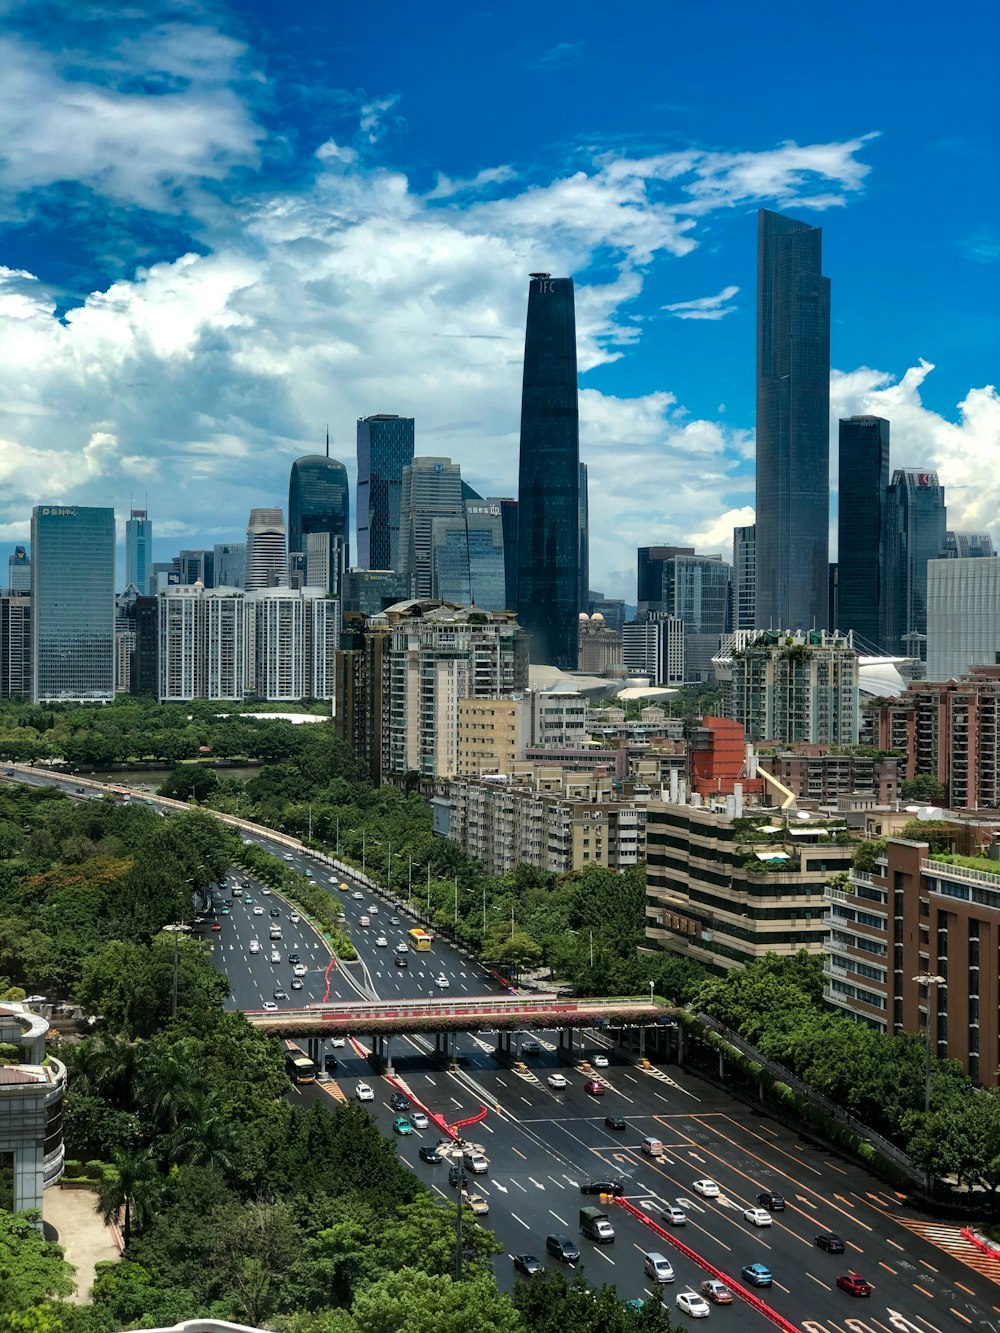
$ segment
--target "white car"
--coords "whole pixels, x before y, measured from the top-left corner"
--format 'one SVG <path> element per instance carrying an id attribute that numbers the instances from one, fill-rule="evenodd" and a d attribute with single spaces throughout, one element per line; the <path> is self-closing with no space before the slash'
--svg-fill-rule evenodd
<path id="1" fill-rule="evenodd" d="M 262 896 L 271 896 L 272 892 L 270 889 L 265 887 L 261 889 Z"/>
<path id="2" fill-rule="evenodd" d="M 375 943 L 377 947 L 388 947 L 388 942 L 387 938 L 383 935 L 379 935 L 376 939 Z"/>
<path id="3" fill-rule="evenodd" d="M 249 952 L 252 954 L 258 954 L 261 947 L 259 941 L 254 940 L 249 943 Z"/>
<path id="4" fill-rule="evenodd" d="M 271 1012 L 278 1010 L 278 1004 L 272 1000 L 264 1001 L 262 1007 L 264 1011 Z"/>
<path id="5" fill-rule="evenodd" d="M 568 1087 L 568 1081 L 564 1075 L 560 1073 L 552 1073 L 547 1079 L 549 1086 L 555 1089 L 564 1089 Z"/>
<path id="6" fill-rule="evenodd" d="M 605 1068 L 609 1067 L 609 1061 L 607 1056 L 603 1054 L 596 1054 L 591 1057 L 590 1063 L 596 1068 Z"/>
<path id="7" fill-rule="evenodd" d="M 346 1045 L 346 1038 L 341 1036 L 331 1038 L 331 1046 L 335 1048 L 344 1048 Z"/>
<path id="8" fill-rule="evenodd" d="M 260 916 L 264 914 L 264 908 L 258 904 L 253 907 L 253 915 Z"/>
<path id="9" fill-rule="evenodd" d="M 410 1112 L 408 1118 L 415 1129 L 427 1129 L 429 1126 L 429 1121 L 427 1116 L 423 1111 L 414 1110 Z"/>
<path id="10" fill-rule="evenodd" d="M 408 945 L 404 942 L 400 941 L 396 946 L 395 951 L 399 954 L 405 954 L 409 952 Z"/>
<path id="11" fill-rule="evenodd" d="M 363 895 L 360 891 L 356 891 L 351 894 L 353 900 L 359 901 L 363 901 Z"/>
<path id="12" fill-rule="evenodd" d="M 706 1198 L 718 1198 L 720 1194 L 720 1189 L 716 1182 L 710 1179 L 701 1179 L 693 1182 L 693 1188 L 695 1192 Z"/>
<path id="13" fill-rule="evenodd" d="M 744 1219 L 758 1227 L 770 1227 L 772 1224 L 772 1218 L 770 1212 L 763 1208 L 758 1207 L 746 1208 L 743 1213 Z"/>
<path id="14" fill-rule="evenodd" d="M 297 977 L 301 977 L 307 974 L 308 970 L 306 964 L 298 963 L 293 966 L 293 974 Z"/>
<path id="15" fill-rule="evenodd" d="M 277 949 L 273 949 L 270 954 L 270 961 L 273 965 L 281 962 L 281 954 Z"/>
<path id="16" fill-rule="evenodd" d="M 378 915 L 378 907 L 374 904 L 370 904 L 367 910 L 369 915 Z"/>
<path id="17" fill-rule="evenodd" d="M 679 1311 L 695 1318 L 707 1318 L 711 1312 L 708 1304 L 699 1294 L 692 1292 L 682 1292 L 676 1296 L 676 1306 Z"/>
<path id="18" fill-rule="evenodd" d="M 301 990 L 303 987 L 303 983 L 300 977 L 294 977 L 291 983 L 291 990 Z"/>
<path id="19" fill-rule="evenodd" d="M 300 914 L 296 912 L 292 912 L 290 915 L 290 922 L 294 924 L 298 923 L 300 920 Z"/>
<path id="20" fill-rule="evenodd" d="M 435 979 L 435 984 L 438 988 L 445 989 L 450 988 L 450 980 L 442 974 Z"/>
<path id="21" fill-rule="evenodd" d="M 359 1101 L 364 1102 L 375 1101 L 375 1095 L 371 1086 L 363 1082 L 359 1082 L 356 1088 L 356 1096 Z"/>

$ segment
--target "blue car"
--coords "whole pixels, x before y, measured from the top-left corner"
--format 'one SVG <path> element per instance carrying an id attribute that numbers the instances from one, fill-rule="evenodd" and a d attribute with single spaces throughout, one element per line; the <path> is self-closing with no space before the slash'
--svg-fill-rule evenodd
<path id="1" fill-rule="evenodd" d="M 758 1263 L 753 1263 L 742 1267 L 740 1271 L 743 1278 L 751 1285 L 755 1287 L 770 1287 L 774 1280 L 771 1272 L 765 1265 Z"/>

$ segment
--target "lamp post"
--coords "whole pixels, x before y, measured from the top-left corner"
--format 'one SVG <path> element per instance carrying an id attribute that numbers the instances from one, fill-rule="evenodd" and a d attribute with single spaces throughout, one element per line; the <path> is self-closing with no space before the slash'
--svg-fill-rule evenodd
<path id="1" fill-rule="evenodd" d="M 311 843 L 312 837 L 312 802 L 308 802 L 308 839 Z"/>
<path id="2" fill-rule="evenodd" d="M 650 994 L 650 998 L 651 1004 L 653 1003 L 655 982 L 651 979 L 649 982 Z"/>
<path id="3" fill-rule="evenodd" d="M 482 892 L 483 935 L 484 943 L 487 931 L 487 918 L 485 881 L 484 881 Z"/>
<path id="4" fill-rule="evenodd" d="M 515 910 L 513 902 L 511 908 L 511 940 L 513 940 L 515 932 Z"/>
<path id="5" fill-rule="evenodd" d="M 431 907 L 431 868 L 428 862 L 427 871 L 427 911 L 428 917 L 430 917 Z"/>
<path id="6" fill-rule="evenodd" d="M 335 817 L 336 823 L 336 843 L 335 854 L 339 857 L 340 852 L 339 841 L 339 814 Z"/>
<path id="7" fill-rule="evenodd" d="M 593 933 L 592 927 L 589 932 L 590 960 L 590 968 L 593 969 L 594 963 Z"/>
<path id="8" fill-rule="evenodd" d="M 925 1061 L 925 1093 L 924 1106 L 925 1114 L 929 1114 L 930 1106 L 931 1080 L 931 987 L 946 984 L 946 977 L 936 974 L 924 973 L 911 978 L 916 983 L 924 987 L 926 996 Z"/>
<path id="9" fill-rule="evenodd" d="M 391 868 L 392 856 L 392 849 L 391 842 L 389 842 L 388 847 L 387 889 L 387 890 L 391 898 L 392 890 Z"/>
<path id="10" fill-rule="evenodd" d="M 413 868 L 412 855 L 409 855 L 408 860 L 408 886 L 407 905 L 409 909 L 412 902 L 412 874 Z"/>
<path id="11" fill-rule="evenodd" d="M 457 874 L 454 878 L 454 912 L 455 930 L 457 935 L 458 923 L 458 877 Z"/>
<path id="12" fill-rule="evenodd" d="M 366 831 L 363 827 L 362 833 L 363 849 L 363 875 L 366 876 Z"/>

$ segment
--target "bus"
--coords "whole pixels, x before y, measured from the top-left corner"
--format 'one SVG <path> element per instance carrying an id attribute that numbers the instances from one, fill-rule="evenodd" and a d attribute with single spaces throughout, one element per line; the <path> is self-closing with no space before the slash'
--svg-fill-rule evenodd
<path id="1" fill-rule="evenodd" d="M 430 952 L 434 938 L 434 935 L 420 928 L 413 928 L 408 933 L 410 945 L 415 952 Z"/>
<path id="2" fill-rule="evenodd" d="M 294 1084 L 305 1084 L 314 1082 L 316 1077 L 316 1067 L 314 1061 L 307 1056 L 292 1041 L 285 1041 L 285 1061 L 286 1073 Z"/>

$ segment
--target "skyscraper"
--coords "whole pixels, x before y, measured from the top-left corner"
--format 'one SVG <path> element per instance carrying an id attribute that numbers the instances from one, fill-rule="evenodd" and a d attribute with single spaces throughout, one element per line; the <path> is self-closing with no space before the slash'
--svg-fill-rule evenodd
<path id="1" fill-rule="evenodd" d="M 412 462 L 414 455 L 414 419 L 387 414 L 378 414 L 357 420 L 357 512 L 358 566 L 365 569 L 398 571 L 400 567 L 399 529 L 403 467 Z"/>
<path id="2" fill-rule="evenodd" d="M 149 593 L 149 583 L 152 561 L 152 522 L 148 519 L 146 510 L 132 510 L 126 523 L 125 542 L 126 567 L 125 576 L 126 586 L 131 585 L 142 595 Z"/>
<path id="3" fill-rule="evenodd" d="M 576 668 L 580 581 L 579 431 L 574 292 L 573 280 L 540 273 L 530 275 L 523 374 L 519 472 L 518 618 L 530 637 L 530 660 L 569 670 Z"/>
<path id="4" fill-rule="evenodd" d="M 115 692 L 115 518 L 113 509 L 76 506 L 36 506 L 32 512 L 31 528 L 32 580 L 32 702 L 112 702 Z"/>
<path id="5" fill-rule="evenodd" d="M 243 589 L 245 579 L 246 543 L 226 543 L 214 545 L 213 560 L 216 587 Z"/>
<path id="6" fill-rule="evenodd" d="M 756 626 L 761 628 L 808 629 L 826 626 L 828 602 L 830 283 L 821 273 L 821 229 L 763 209 L 758 213 L 758 276 L 756 468 Z"/>
<path id="7" fill-rule="evenodd" d="M 269 587 L 288 586 L 288 568 L 285 524 L 281 508 L 257 508 L 251 510 L 247 530 L 244 587 L 247 592 Z"/>
<path id="8" fill-rule="evenodd" d="M 590 599 L 589 582 L 589 502 L 588 469 L 586 464 L 581 462 L 579 466 L 579 518 L 580 548 L 579 563 L 580 597 L 578 610 L 583 613 L 588 613 Z"/>
<path id="9" fill-rule="evenodd" d="M 736 631 L 755 628 L 756 560 L 756 524 L 734 527 L 733 594 L 733 629 Z"/>
<path id="10" fill-rule="evenodd" d="M 26 546 L 16 545 L 14 551 L 8 558 L 8 591 L 13 594 L 30 592 L 31 582 L 31 563 Z"/>
<path id="11" fill-rule="evenodd" d="M 462 515 L 433 518 L 431 539 L 433 567 L 432 595 L 442 600 L 463 605 L 473 604 L 481 610 L 502 611 L 507 609 L 502 514 L 498 504 L 481 500 L 471 501 L 466 499 Z"/>
<path id="12" fill-rule="evenodd" d="M 944 556 L 947 524 L 944 487 L 940 485 L 937 473 L 912 469 L 895 469 L 887 491 L 883 549 L 883 622 L 882 647 L 886 653 L 901 653 L 924 661 L 926 657 L 927 613 L 927 562 Z"/>
<path id="13" fill-rule="evenodd" d="M 399 568 L 409 577 L 413 597 L 426 599 L 433 596 L 433 569 L 432 528 L 435 518 L 449 516 L 462 517 L 464 513 L 460 467 L 447 457 L 418 457 L 403 468 L 399 525 Z"/>
<path id="14" fill-rule="evenodd" d="M 305 537 L 311 533 L 328 533 L 343 542 L 342 568 L 349 564 L 350 501 L 346 466 L 328 456 L 310 455 L 298 459 L 292 464 L 289 483 L 288 518 L 289 552 L 306 553 Z"/>
<path id="15" fill-rule="evenodd" d="M 517 602 L 518 552 L 518 500 L 508 497 L 488 497 L 486 503 L 491 506 L 498 506 L 501 518 L 504 559 L 505 587 L 504 609 L 516 611 Z"/>
<path id="16" fill-rule="evenodd" d="M 837 611 L 838 624 L 832 627 L 852 631 L 863 649 L 881 646 L 882 560 L 882 530 L 889 477 L 890 421 L 874 416 L 854 416 L 839 421 L 839 464 Z"/>
<path id="17" fill-rule="evenodd" d="M 683 555 L 695 556 L 694 547 L 660 546 L 637 548 L 637 590 L 638 614 L 640 619 L 651 614 L 674 614 L 673 581 L 673 561 L 676 556 Z"/>

